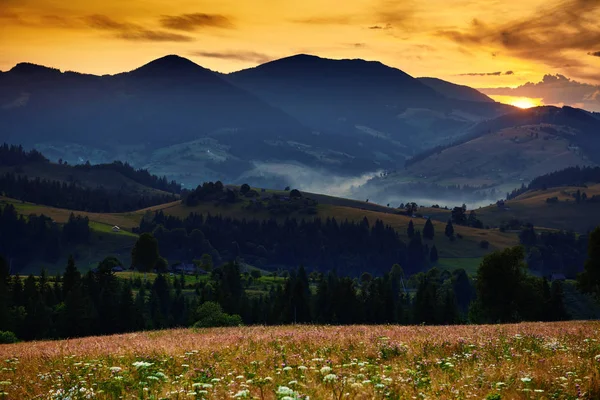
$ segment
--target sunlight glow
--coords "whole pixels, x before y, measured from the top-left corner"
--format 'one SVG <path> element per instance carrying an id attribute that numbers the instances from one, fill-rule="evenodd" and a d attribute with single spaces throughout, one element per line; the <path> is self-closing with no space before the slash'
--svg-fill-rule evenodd
<path id="1" fill-rule="evenodd" d="M 522 97 L 503 95 L 489 95 L 494 100 L 505 104 L 509 104 L 519 108 L 525 109 L 540 106 L 544 104 L 541 98 L 536 98 Z"/>

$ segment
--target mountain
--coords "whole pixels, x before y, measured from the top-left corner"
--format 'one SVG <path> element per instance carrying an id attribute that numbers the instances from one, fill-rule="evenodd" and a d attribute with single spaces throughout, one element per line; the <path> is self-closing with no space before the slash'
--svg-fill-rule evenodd
<path id="1" fill-rule="evenodd" d="M 375 163 L 358 143 L 344 142 L 329 134 L 316 135 L 294 117 L 230 83 L 219 75 L 179 56 L 166 56 L 132 71 L 111 76 L 97 76 L 66 72 L 31 64 L 20 64 L 0 76 L 0 123 L 3 127 L 0 140 L 37 148 L 56 159 L 60 157 L 72 163 L 89 160 L 95 163 L 123 159 L 138 167 L 150 168 L 154 172 L 194 185 L 209 179 L 235 180 L 242 174 L 253 170 L 256 162 L 294 163 L 346 174 L 360 173 L 381 168 L 381 163 Z"/>
<path id="2" fill-rule="evenodd" d="M 475 98 L 469 89 L 440 81 L 437 90 L 398 69 L 376 62 L 360 60 L 335 60 L 306 55 L 293 56 L 227 75 L 218 74 L 179 56 L 171 55 L 150 62 L 134 70 L 114 75 L 99 76 L 68 72 L 23 62 L 0 76 L 0 141 L 34 147 L 55 160 L 61 158 L 71 163 L 104 163 L 119 159 L 190 186 L 210 179 L 275 187 L 291 185 L 305 189 L 326 190 L 331 187 L 357 185 L 383 170 L 393 170 L 403 165 L 405 160 L 429 148 L 454 142 L 468 133 L 479 123 L 511 111 L 513 107 L 493 102 L 461 100 L 449 97 Z"/>
<path id="3" fill-rule="evenodd" d="M 495 188 L 504 193 L 541 175 L 572 166 L 600 165 L 600 121 L 585 111 L 566 107 L 561 108 L 545 106 L 510 113 L 479 124 L 473 128 L 461 139 L 450 145 L 430 150 L 407 162 L 405 168 L 381 178 L 373 179 L 362 190 L 371 190 L 373 198 L 379 201 L 394 193 L 401 193 L 408 182 L 416 181 L 446 185 L 467 185 L 489 189 Z"/>
<path id="4" fill-rule="evenodd" d="M 355 140 L 372 142 L 384 156 L 397 159 L 408 157 L 413 153 L 460 135 L 462 131 L 487 118 L 495 117 L 509 111 L 512 107 L 492 102 L 488 103 L 452 100 L 427 85 L 398 69 L 376 62 L 360 60 L 333 60 L 302 54 L 274 61 L 252 68 L 229 74 L 228 78 L 234 83 L 278 107 L 313 129 L 326 132 L 339 132 Z"/>
<path id="5" fill-rule="evenodd" d="M 456 84 L 436 78 L 427 77 L 416 78 L 421 82 L 448 98 L 476 102 L 484 102 L 493 103 L 494 100 L 477 90 L 467 86 Z"/>

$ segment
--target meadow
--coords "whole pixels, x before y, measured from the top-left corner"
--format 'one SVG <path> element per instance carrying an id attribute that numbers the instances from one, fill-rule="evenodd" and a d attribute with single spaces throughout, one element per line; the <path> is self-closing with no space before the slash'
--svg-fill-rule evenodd
<path id="1" fill-rule="evenodd" d="M 48 342 L 33 342 L 0 346 L 0 399 L 83 399 L 216 399 L 235 398 L 258 399 L 495 399 L 600 399 L 600 322 L 566 322 L 561 323 L 526 323 L 510 325 L 434 327 L 416 326 L 313 326 L 251 327 L 159 331 Z"/>

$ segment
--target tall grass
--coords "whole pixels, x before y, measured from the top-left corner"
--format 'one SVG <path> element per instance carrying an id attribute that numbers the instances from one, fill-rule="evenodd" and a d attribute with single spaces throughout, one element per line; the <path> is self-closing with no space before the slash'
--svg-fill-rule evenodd
<path id="1" fill-rule="evenodd" d="M 600 399 L 600 322 L 570 322 L 548 324 L 536 323 L 496 326 L 411 327 L 391 326 L 293 326 L 161 331 L 50 342 L 25 343 L 0 346 L 0 391 L 5 399 L 81 399 L 88 398 L 111 399 L 214 399 L 237 398 L 270 399 L 505 399 Z"/>

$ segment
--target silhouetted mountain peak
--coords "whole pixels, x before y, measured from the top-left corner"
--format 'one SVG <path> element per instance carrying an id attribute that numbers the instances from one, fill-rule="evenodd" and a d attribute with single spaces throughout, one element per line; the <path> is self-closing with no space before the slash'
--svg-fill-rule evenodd
<path id="1" fill-rule="evenodd" d="M 387 66 L 378 61 L 368 61 L 361 59 L 330 59 L 308 54 L 299 54 L 268 62 L 257 67 L 237 72 L 232 75 L 243 74 L 247 71 L 261 71 L 264 73 L 273 74 L 281 76 L 302 76 L 306 77 L 331 76 L 339 78 L 343 77 L 354 76 L 393 75 L 396 77 L 402 75 L 409 78 L 409 75 L 398 69 Z"/>
<path id="2" fill-rule="evenodd" d="M 175 55 L 168 55 L 152 61 L 130 72 L 132 74 L 136 76 L 155 77 L 186 76 L 205 74 L 209 73 L 209 74 L 214 75 L 213 73 L 188 59 Z"/>
<path id="3" fill-rule="evenodd" d="M 61 73 L 60 69 L 51 68 L 40 65 L 35 64 L 31 63 L 23 62 L 18 64 L 9 71 L 10 73 L 22 75 L 60 75 Z"/>

